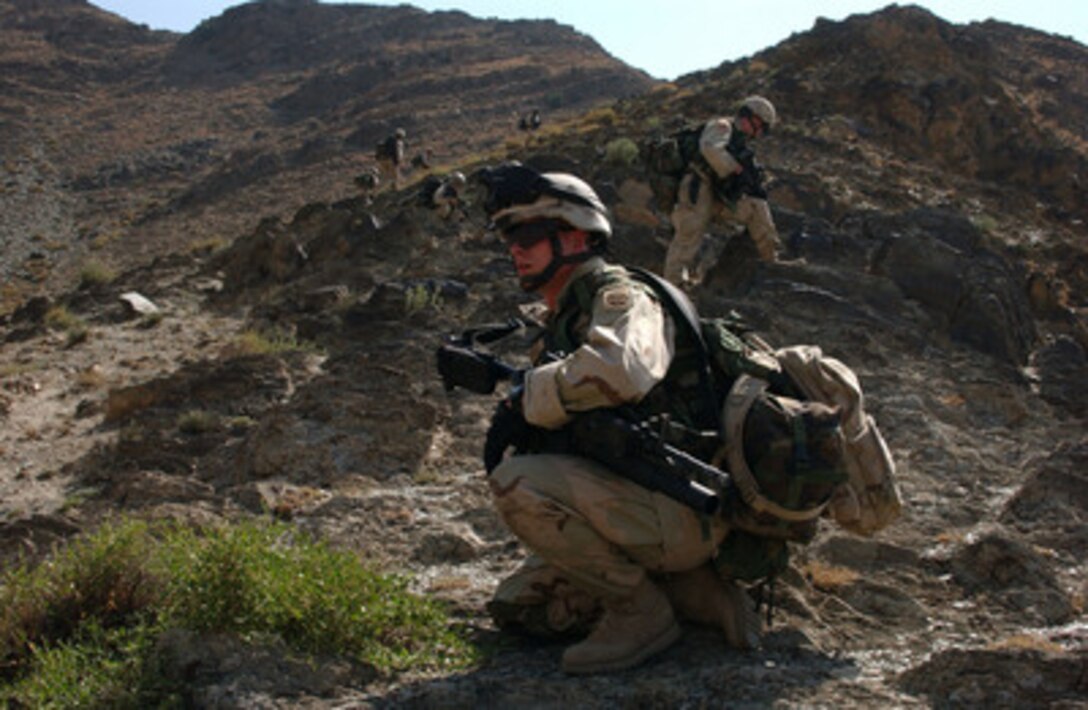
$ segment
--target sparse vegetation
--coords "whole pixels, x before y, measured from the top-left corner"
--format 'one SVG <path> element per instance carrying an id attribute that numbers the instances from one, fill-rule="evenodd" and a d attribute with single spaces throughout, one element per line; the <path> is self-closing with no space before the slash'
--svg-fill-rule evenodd
<path id="1" fill-rule="evenodd" d="M 971 216 L 970 221 L 979 230 L 987 234 L 996 234 L 998 229 L 998 223 L 996 218 L 991 215 L 983 213 L 979 213 Z"/>
<path id="2" fill-rule="evenodd" d="M 1025 650 L 1032 650 L 1047 653 L 1060 653 L 1064 650 L 1061 645 L 1041 635 L 1024 633 L 1012 636 L 990 644 L 989 649 L 994 650 L 1008 650 L 1012 651 Z"/>
<path id="3" fill-rule="evenodd" d="M 147 314 L 141 317 L 138 323 L 138 327 L 145 329 L 150 329 L 159 325 L 166 315 L 161 311 L 155 311 L 157 312 Z"/>
<path id="4" fill-rule="evenodd" d="M 76 377 L 76 384 L 78 388 L 87 390 L 100 388 L 106 385 L 106 378 L 102 369 L 98 366 L 94 366 L 81 371 Z"/>
<path id="5" fill-rule="evenodd" d="M 406 289 L 404 307 L 405 313 L 410 316 L 429 308 L 439 311 L 444 303 L 439 289 L 421 282 Z"/>
<path id="6" fill-rule="evenodd" d="M 177 424 L 179 431 L 185 434 L 193 435 L 197 435 L 214 431 L 220 427 L 220 418 L 216 413 L 203 410 L 190 410 L 179 416 Z"/>
<path id="7" fill-rule="evenodd" d="M 86 323 L 78 316 L 74 314 L 62 305 L 56 305 L 49 309 L 44 318 L 45 325 L 54 330 L 60 330 L 70 332 L 77 330 L 86 328 Z"/>
<path id="8" fill-rule="evenodd" d="M 102 262 L 96 260 L 92 260 L 85 263 L 80 270 L 79 282 L 80 288 L 90 288 L 107 285 L 115 279 L 116 275 L 114 271 Z"/>
<path id="9" fill-rule="evenodd" d="M 637 144 L 629 138 L 622 137 L 611 141 L 605 146 L 605 161 L 612 165 L 623 167 L 630 167 L 638 159 L 639 151 Z"/>
<path id="10" fill-rule="evenodd" d="M 209 255 L 221 250 L 228 244 L 228 241 L 220 237 L 208 237 L 201 239 L 195 240 L 190 243 L 189 248 L 190 253 L 196 255 Z"/>
<path id="11" fill-rule="evenodd" d="M 291 352 L 303 352 L 320 353 L 321 349 L 313 342 L 300 340 L 294 335 L 281 330 L 273 329 L 265 331 L 251 330 L 244 331 L 227 349 L 232 355 L 275 354 Z"/>
<path id="12" fill-rule="evenodd" d="M 457 668 L 473 662 L 477 652 L 451 629 L 450 620 L 440 605 L 407 592 L 407 579 L 379 573 L 349 554 L 303 536 L 286 525 L 249 523 L 196 530 L 173 525 L 126 520 L 110 523 L 56 551 L 48 563 L 11 568 L 0 581 L 0 649 L 6 661 L 0 699 L 12 707 L 163 707 L 177 704 L 176 690 L 163 683 L 154 641 L 169 629 L 234 634 L 245 641 L 271 634 L 301 653 L 342 654 L 372 665 L 382 672 L 394 673 L 406 668 Z"/>
<path id="13" fill-rule="evenodd" d="M 858 573 L 848 568 L 828 565 L 817 561 L 811 561 L 804 565 L 802 570 L 804 574 L 816 588 L 826 592 L 831 592 L 851 584 L 859 578 Z"/>
<path id="14" fill-rule="evenodd" d="M 251 417 L 245 416 L 230 417 L 223 421 L 223 425 L 231 434 L 240 435 L 246 432 L 256 426 L 257 421 Z"/>
<path id="15" fill-rule="evenodd" d="M 36 362 L 32 363 L 7 363 L 0 366 L 0 378 L 14 377 L 23 374 L 25 374 L 42 369 L 42 363 Z"/>

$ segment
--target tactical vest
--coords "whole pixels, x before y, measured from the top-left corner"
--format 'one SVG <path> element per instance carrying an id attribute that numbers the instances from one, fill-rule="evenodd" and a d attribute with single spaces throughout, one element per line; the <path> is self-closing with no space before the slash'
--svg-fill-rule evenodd
<path id="1" fill-rule="evenodd" d="M 632 407 L 642 418 L 664 414 L 685 427 L 697 431 L 716 431 L 721 403 L 714 393 L 713 385 L 700 377 L 699 370 L 702 358 L 698 346 L 688 328 L 675 323 L 674 356 L 664 378 L 639 402 Z M 632 273 L 620 266 L 607 265 L 603 268 L 586 273 L 571 283 L 558 306 L 555 315 L 550 321 L 544 337 L 546 352 L 562 355 L 570 354 L 585 342 L 585 335 L 591 321 L 594 299 L 601 289 L 622 284 L 647 294 L 656 301 L 671 315 L 667 306 L 649 285 L 635 278 Z"/>

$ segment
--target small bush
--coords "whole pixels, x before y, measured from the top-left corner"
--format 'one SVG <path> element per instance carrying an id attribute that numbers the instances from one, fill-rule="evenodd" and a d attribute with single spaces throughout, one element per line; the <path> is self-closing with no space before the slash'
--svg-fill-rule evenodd
<path id="1" fill-rule="evenodd" d="M 107 266 L 101 262 L 92 260 L 84 264 L 80 272 L 80 282 L 79 284 L 81 288 L 90 288 L 107 285 L 116 278 L 116 274 Z"/>
<path id="2" fill-rule="evenodd" d="M 406 289 L 405 294 L 404 310 L 407 315 L 413 315 L 429 308 L 440 310 L 443 304 L 443 300 L 439 289 L 426 284 L 420 283 Z"/>
<path id="3" fill-rule="evenodd" d="M 276 635 L 298 652 L 347 655 L 387 672 L 463 667 L 475 660 L 476 652 L 451 629 L 451 620 L 439 603 L 408 593 L 408 582 L 403 577 L 381 574 L 348 552 L 337 551 L 282 524 L 243 523 L 200 530 L 128 520 L 110 524 L 72 541 L 44 564 L 11 568 L 0 577 L 0 657 L 5 660 L 0 682 L 0 705 L 7 707 L 162 707 L 177 699 L 156 674 L 155 641 L 166 631 L 177 629 L 218 634 L 232 633 L 246 640 Z"/>
<path id="4" fill-rule="evenodd" d="M 220 424 L 219 416 L 216 413 L 203 410 L 191 410 L 179 416 L 177 424 L 179 431 L 186 434 L 196 435 L 214 431 L 219 428 Z"/>
<path id="5" fill-rule="evenodd" d="M 242 333 L 228 348 L 231 353 L 237 355 L 274 354 L 293 352 L 310 352 L 317 353 L 321 352 L 320 348 L 312 342 L 300 340 L 292 334 L 278 330 L 260 331 L 251 329 Z"/>
<path id="6" fill-rule="evenodd" d="M 850 585 L 858 579 L 858 573 L 848 568 L 827 565 L 817 561 L 813 561 L 805 564 L 802 571 L 805 575 L 818 590 L 829 592 Z"/>
<path id="7" fill-rule="evenodd" d="M 605 161 L 609 164 L 624 167 L 628 167 L 634 164 L 638 157 L 639 151 L 637 144 L 632 140 L 626 137 L 622 137 L 609 142 L 605 148 Z"/>
<path id="8" fill-rule="evenodd" d="M 54 306 L 48 310 L 44 318 L 45 325 L 54 330 L 60 330 L 70 332 L 86 329 L 86 324 L 81 318 L 72 313 L 63 305 Z"/>
<path id="9" fill-rule="evenodd" d="M 214 253 L 220 251 L 227 246 L 228 242 L 224 239 L 220 237 L 208 237 L 190 242 L 189 249 L 190 253 L 196 255 L 209 255 Z"/>

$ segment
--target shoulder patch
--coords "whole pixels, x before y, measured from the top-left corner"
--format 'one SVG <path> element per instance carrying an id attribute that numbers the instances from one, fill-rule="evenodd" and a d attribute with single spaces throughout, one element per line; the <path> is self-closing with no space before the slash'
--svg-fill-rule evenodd
<path id="1" fill-rule="evenodd" d="M 624 284 L 609 287 L 601 291 L 601 301 L 604 307 L 609 310 L 623 310 L 629 308 L 632 302 L 632 295 L 630 287 Z"/>

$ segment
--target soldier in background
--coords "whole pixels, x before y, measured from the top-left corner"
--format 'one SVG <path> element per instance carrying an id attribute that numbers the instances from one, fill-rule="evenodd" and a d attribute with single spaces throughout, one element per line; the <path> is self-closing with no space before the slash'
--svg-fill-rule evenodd
<path id="1" fill-rule="evenodd" d="M 380 185 L 380 178 L 378 169 L 375 167 L 369 167 L 365 171 L 354 178 L 353 182 L 359 192 L 359 195 L 364 205 L 370 207 L 373 203 L 373 197 Z"/>
<path id="2" fill-rule="evenodd" d="M 673 228 L 672 240 L 669 244 L 662 275 L 675 284 L 690 288 L 700 282 L 703 270 L 696 263 L 706 227 L 713 216 L 745 225 L 762 260 L 774 262 L 781 245 L 761 183 L 760 171 L 749 143 L 769 133 L 777 120 L 775 107 L 762 96 L 751 96 L 745 99 L 734 117 L 713 118 L 705 123 L 698 137 L 698 150 L 680 183 L 676 202 L 670 216 Z"/>
<path id="3" fill-rule="evenodd" d="M 519 120 L 518 125 L 518 129 L 526 133 L 526 146 L 531 142 L 533 133 L 539 129 L 542 123 L 542 119 L 539 110 L 534 108 L 529 115 L 522 115 Z"/>
<path id="4" fill-rule="evenodd" d="M 446 178 L 442 180 L 432 194 L 431 198 L 432 206 L 443 220 L 448 221 L 459 215 L 463 218 L 465 214 L 462 193 L 466 186 L 466 177 L 459 171 L 453 171 Z"/>
<path id="5" fill-rule="evenodd" d="M 402 128 L 397 128 L 395 132 L 376 145 L 375 157 L 380 167 L 382 175 L 396 190 L 401 188 L 401 167 L 404 163 L 408 146 L 406 139 L 406 131 Z"/>

